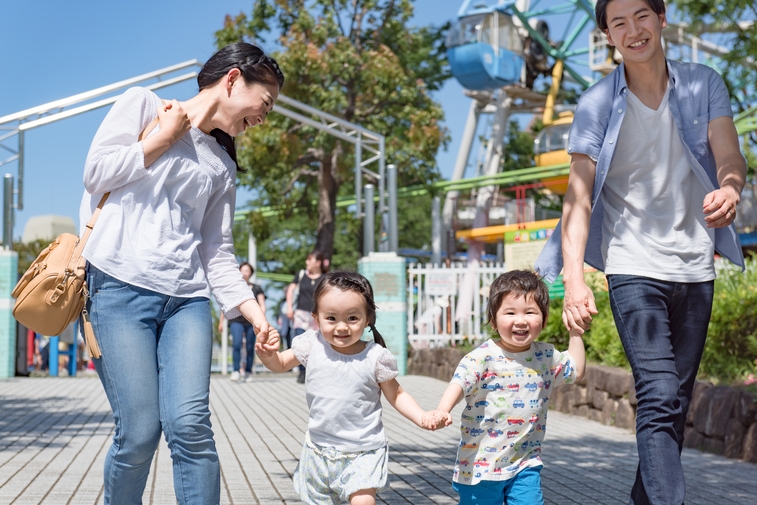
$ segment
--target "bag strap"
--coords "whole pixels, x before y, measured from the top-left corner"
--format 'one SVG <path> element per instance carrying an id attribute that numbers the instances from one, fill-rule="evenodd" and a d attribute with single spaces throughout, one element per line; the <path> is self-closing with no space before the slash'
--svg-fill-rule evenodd
<path id="1" fill-rule="evenodd" d="M 110 194 L 110 192 L 106 192 L 102 197 L 91 217 L 78 241 L 76 249 L 72 257 L 72 264 L 68 267 L 73 268 L 78 259 L 81 255 L 95 224 L 104 205 Z M 156 116 L 146 127 L 138 137 L 138 141 L 141 141 L 145 138 L 156 128 L 159 123 L 159 116 Z"/>

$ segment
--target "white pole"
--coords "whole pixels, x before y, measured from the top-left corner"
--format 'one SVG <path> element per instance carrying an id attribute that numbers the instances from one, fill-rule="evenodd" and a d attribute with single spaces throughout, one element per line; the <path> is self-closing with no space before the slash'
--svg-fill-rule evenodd
<path id="1" fill-rule="evenodd" d="M 224 319 L 224 323 L 222 328 L 221 351 L 221 374 L 226 376 L 228 367 L 228 321 Z"/>

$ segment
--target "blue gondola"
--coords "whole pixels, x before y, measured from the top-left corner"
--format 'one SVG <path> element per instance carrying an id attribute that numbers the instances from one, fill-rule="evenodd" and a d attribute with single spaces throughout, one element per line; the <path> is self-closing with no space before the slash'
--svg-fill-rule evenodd
<path id="1" fill-rule="evenodd" d="M 465 88 L 472 90 L 485 90 L 494 89 L 521 81 L 524 67 L 523 50 L 523 43 L 511 16 L 507 12 L 507 8 L 515 2 L 502 3 L 493 7 L 477 4 L 471 11 L 467 10 L 471 0 L 466 0 L 458 14 L 458 19 L 450 29 L 447 40 L 447 55 L 453 75 Z"/>

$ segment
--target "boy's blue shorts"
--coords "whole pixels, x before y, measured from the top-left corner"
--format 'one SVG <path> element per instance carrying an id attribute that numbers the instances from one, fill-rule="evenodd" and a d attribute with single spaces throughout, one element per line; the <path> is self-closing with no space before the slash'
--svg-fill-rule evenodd
<path id="1" fill-rule="evenodd" d="M 474 485 L 469 485 L 453 482 L 452 487 L 460 496 L 459 505 L 543 505 L 544 503 L 541 486 L 540 472 L 543 466 L 527 467 L 511 479 L 499 481 L 484 480 Z"/>

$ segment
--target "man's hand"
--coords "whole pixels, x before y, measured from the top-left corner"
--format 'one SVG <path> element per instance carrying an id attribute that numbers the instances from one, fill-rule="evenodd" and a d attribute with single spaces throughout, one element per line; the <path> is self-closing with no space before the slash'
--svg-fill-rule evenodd
<path id="1" fill-rule="evenodd" d="M 267 337 L 262 339 L 258 337 L 256 342 L 255 349 L 259 356 L 265 358 L 271 357 L 279 350 L 280 336 L 278 332 L 274 327 L 268 328 Z"/>
<path id="2" fill-rule="evenodd" d="M 706 195 L 703 202 L 703 211 L 705 215 L 705 221 L 708 228 L 720 228 L 728 226 L 735 220 L 736 214 L 736 207 L 740 200 L 740 195 L 731 186 L 725 186 Z"/>
<path id="3" fill-rule="evenodd" d="M 582 278 L 576 280 L 568 282 L 564 282 L 565 289 L 564 302 L 562 317 L 563 322 L 568 331 L 574 331 L 581 335 L 590 328 L 592 319 L 591 314 L 598 314 L 593 293 Z"/>
<path id="4" fill-rule="evenodd" d="M 423 428 L 432 431 L 449 426 L 452 422 L 451 414 L 440 410 L 432 410 L 424 413 L 422 417 L 421 424 Z"/>

